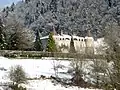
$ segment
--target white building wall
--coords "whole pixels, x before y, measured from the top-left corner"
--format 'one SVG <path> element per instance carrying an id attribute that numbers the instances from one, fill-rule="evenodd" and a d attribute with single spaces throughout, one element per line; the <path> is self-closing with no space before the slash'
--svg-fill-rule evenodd
<path id="1" fill-rule="evenodd" d="M 95 40 L 91 37 L 87 37 L 83 38 L 85 37 L 72 36 L 72 37 L 74 41 L 75 50 L 79 53 L 85 53 L 86 46 L 87 47 L 93 47 L 94 45 L 93 46 L 94 41 L 92 40 Z M 71 36 L 67 35 L 54 35 L 53 38 L 55 39 L 56 45 L 59 47 L 57 48 L 62 47 L 63 44 L 64 46 L 68 47 L 67 51 L 66 49 L 62 49 L 62 52 L 64 52 L 68 53 L 69 52 L 70 46 Z"/>
<path id="2" fill-rule="evenodd" d="M 72 37 L 74 41 L 75 50 L 79 53 L 85 53 L 86 52 L 86 48 L 91 48 L 92 47 L 93 49 L 94 45 L 94 41 L 93 37 L 87 37 L 83 38 L 85 37 L 72 36 Z M 62 49 L 60 50 L 65 53 L 69 53 L 70 46 L 71 36 L 69 35 L 53 35 L 53 37 L 57 46 L 58 50 L 60 48 Z M 64 46 L 68 48 L 61 48 L 62 47 Z"/>

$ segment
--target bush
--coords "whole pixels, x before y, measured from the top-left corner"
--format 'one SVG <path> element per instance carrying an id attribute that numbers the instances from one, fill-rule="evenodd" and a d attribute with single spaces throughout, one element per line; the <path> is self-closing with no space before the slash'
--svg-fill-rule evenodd
<path id="1" fill-rule="evenodd" d="M 14 66 L 16 67 L 11 67 L 9 72 L 9 76 L 10 80 L 16 83 L 17 84 L 26 83 L 27 82 L 27 78 L 26 74 L 23 69 L 22 66 L 18 65 Z"/>
<path id="2" fill-rule="evenodd" d="M 86 83 L 84 79 L 83 78 L 83 77 L 85 73 L 83 70 L 83 64 L 82 60 L 84 60 L 84 58 L 78 58 L 78 56 L 76 55 L 74 55 L 74 60 L 72 60 L 70 64 L 71 66 L 71 71 L 70 72 L 72 75 L 73 76 L 71 80 L 73 84 L 74 85 L 82 87 L 85 87 L 86 89 L 87 85 L 88 87 L 87 82 Z"/>
<path id="3" fill-rule="evenodd" d="M 9 87 L 13 90 L 27 90 L 27 89 L 21 86 L 19 88 L 18 84 L 16 84 Z"/>

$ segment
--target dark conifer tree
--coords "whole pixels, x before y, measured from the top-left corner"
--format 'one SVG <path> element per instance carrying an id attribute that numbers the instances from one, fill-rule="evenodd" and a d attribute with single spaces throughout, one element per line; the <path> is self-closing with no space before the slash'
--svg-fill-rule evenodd
<path id="1" fill-rule="evenodd" d="M 70 45 L 70 49 L 69 52 L 71 53 L 75 53 L 76 51 L 75 50 L 73 37 L 71 37 Z"/>
<path id="2" fill-rule="evenodd" d="M 35 46 L 35 50 L 38 51 L 43 51 L 43 48 L 42 43 L 40 39 L 39 31 L 37 29 L 36 35 Z"/>
<path id="3" fill-rule="evenodd" d="M 25 0 L 25 4 L 26 3 L 30 2 L 30 0 Z"/>
<path id="4" fill-rule="evenodd" d="M 9 49 L 12 50 L 18 50 L 19 49 L 18 46 L 19 42 L 19 38 L 18 33 L 15 33 L 11 35 L 9 45 Z"/>
<path id="5" fill-rule="evenodd" d="M 15 4 L 13 2 L 10 8 L 10 11 L 14 11 L 15 8 Z"/>
<path id="6" fill-rule="evenodd" d="M 54 38 L 53 37 L 53 33 L 50 33 L 49 36 L 48 43 L 47 44 L 46 51 L 51 52 L 57 52 L 57 49 Z"/>

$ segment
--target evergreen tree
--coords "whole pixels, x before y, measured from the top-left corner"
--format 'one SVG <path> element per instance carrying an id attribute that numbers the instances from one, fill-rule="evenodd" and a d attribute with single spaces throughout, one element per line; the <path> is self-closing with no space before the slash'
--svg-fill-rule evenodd
<path id="1" fill-rule="evenodd" d="M 26 3 L 30 2 L 30 0 L 25 0 L 25 4 Z"/>
<path id="2" fill-rule="evenodd" d="M 13 2 L 11 6 L 10 5 L 10 10 L 11 12 L 14 11 L 15 7 L 15 4 Z"/>
<path id="3" fill-rule="evenodd" d="M 57 49 L 54 38 L 53 37 L 53 33 L 50 33 L 49 36 L 48 43 L 46 49 L 46 51 L 51 52 L 57 52 Z"/>
<path id="4" fill-rule="evenodd" d="M 18 50 L 19 48 L 18 49 L 18 44 L 21 44 L 19 42 L 19 38 L 18 33 L 15 33 L 11 35 L 9 45 L 9 49 L 12 50 Z"/>
<path id="5" fill-rule="evenodd" d="M 57 12 L 57 0 L 52 0 L 50 4 L 50 10 L 53 12 Z"/>
<path id="6" fill-rule="evenodd" d="M 104 30 L 108 22 L 109 23 L 113 17 L 114 20 L 111 22 L 117 22 L 120 26 L 120 0 L 79 0 L 21 0 L 21 2 L 17 3 L 14 7 L 14 3 L 12 6 L 13 7 L 7 7 L 2 10 L 4 12 L 2 12 L 5 18 L 7 18 L 11 16 L 11 14 L 14 14 L 19 22 L 27 28 L 31 29 L 35 31 L 40 29 L 42 33 L 42 35 L 48 35 L 46 34 L 50 31 L 49 30 L 47 26 L 50 23 L 54 23 L 55 27 L 59 26 L 57 30 L 57 32 L 60 32 L 60 30 L 64 30 L 64 32 L 69 33 L 71 29 L 72 30 L 77 34 L 80 36 L 80 35 L 85 36 L 88 29 L 91 29 L 92 34 L 97 38 L 97 37 L 101 37 L 104 36 Z"/>
<path id="7" fill-rule="evenodd" d="M 73 37 L 71 37 L 70 45 L 70 49 L 69 52 L 71 53 L 75 53 L 76 52 L 75 49 L 74 44 Z"/>
<path id="8" fill-rule="evenodd" d="M 0 21 L 0 49 L 2 50 L 6 48 L 6 45 L 5 40 L 6 42 L 5 37 L 5 33 L 3 31 L 3 26 L 4 28 L 1 18 Z"/>
<path id="9" fill-rule="evenodd" d="M 40 39 L 40 36 L 38 30 L 37 30 L 35 43 L 35 47 L 34 45 L 36 51 L 43 51 L 42 43 Z"/>

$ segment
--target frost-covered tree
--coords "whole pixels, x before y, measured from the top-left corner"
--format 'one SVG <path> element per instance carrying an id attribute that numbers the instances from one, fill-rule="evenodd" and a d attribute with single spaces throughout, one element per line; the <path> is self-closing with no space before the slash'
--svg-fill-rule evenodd
<path id="1" fill-rule="evenodd" d="M 11 81 L 13 81 L 15 84 L 8 86 L 12 88 L 12 90 L 26 90 L 26 87 L 19 86 L 21 85 L 19 84 L 23 84 L 27 83 L 27 76 L 23 68 L 21 67 L 23 66 L 17 65 L 15 66 L 10 68 L 9 74 L 8 75 Z"/>
<path id="2" fill-rule="evenodd" d="M 107 27 L 105 28 L 109 30 L 110 31 L 106 31 L 105 34 L 105 42 L 106 42 L 108 46 L 106 50 L 106 55 L 107 53 L 106 59 L 108 62 L 112 62 L 112 66 L 111 64 L 112 69 L 109 69 L 108 67 L 107 72 L 109 73 L 107 73 L 110 80 L 111 81 L 107 83 L 107 86 L 109 90 L 110 88 L 118 90 L 120 87 L 120 79 L 119 81 L 120 75 L 120 34 L 119 32 L 120 26 L 117 25 L 119 24 L 113 23 L 109 23 Z"/>
<path id="3" fill-rule="evenodd" d="M 25 72 L 23 68 L 21 67 L 23 66 L 17 65 L 15 67 L 11 67 L 9 72 L 9 76 L 10 80 L 11 80 L 16 83 L 19 84 L 28 82 L 27 81 L 27 77 Z"/>
<path id="4" fill-rule="evenodd" d="M 11 12 L 14 11 L 15 7 L 15 4 L 13 2 L 11 6 L 10 5 L 10 10 Z"/>
<path id="5" fill-rule="evenodd" d="M 49 6 L 51 11 L 53 12 L 57 12 L 57 0 L 51 0 L 50 6 Z"/>
<path id="6" fill-rule="evenodd" d="M 16 20 L 16 18 L 11 16 L 10 18 L 6 19 L 6 32 L 8 47 L 8 49 L 17 50 L 29 50 L 33 49 L 34 45 L 34 40 L 35 36 L 32 30 L 25 28 Z"/>
<path id="7" fill-rule="evenodd" d="M 5 29 L 3 25 L 1 18 L 0 21 L 0 50 L 2 50 L 6 49 L 6 39 L 4 29 Z"/>
<path id="8" fill-rule="evenodd" d="M 39 30 L 42 35 L 45 35 L 49 33 L 50 31 L 51 30 L 46 27 L 49 23 L 53 23 L 55 25 L 57 32 L 60 32 L 60 30 L 64 30 L 65 33 L 69 33 L 74 32 L 81 36 L 85 36 L 88 29 L 91 29 L 92 32 L 94 37 L 99 37 L 104 36 L 103 30 L 104 30 L 106 25 L 110 20 L 111 22 L 111 18 L 115 18 L 113 22 L 117 22 L 120 26 L 119 22 L 120 24 L 120 0 L 24 0 L 26 1 L 21 1 L 16 4 L 18 5 L 15 5 L 14 11 L 10 11 L 10 7 L 6 7 L 4 10 L 4 12 L 6 15 L 7 18 L 11 13 L 14 13 L 17 19 L 21 23 L 26 27 L 31 29 L 35 31 L 36 34 L 37 30 Z"/>
<path id="9" fill-rule="evenodd" d="M 10 49 L 15 50 L 33 50 L 34 42 L 34 37 L 32 36 L 31 38 L 31 35 L 33 35 L 33 31 L 32 33 L 29 29 L 23 28 L 20 30 L 21 29 L 17 29 L 21 31 L 16 31 L 15 33 L 11 35 L 10 40 L 11 40 L 10 43 Z"/>

